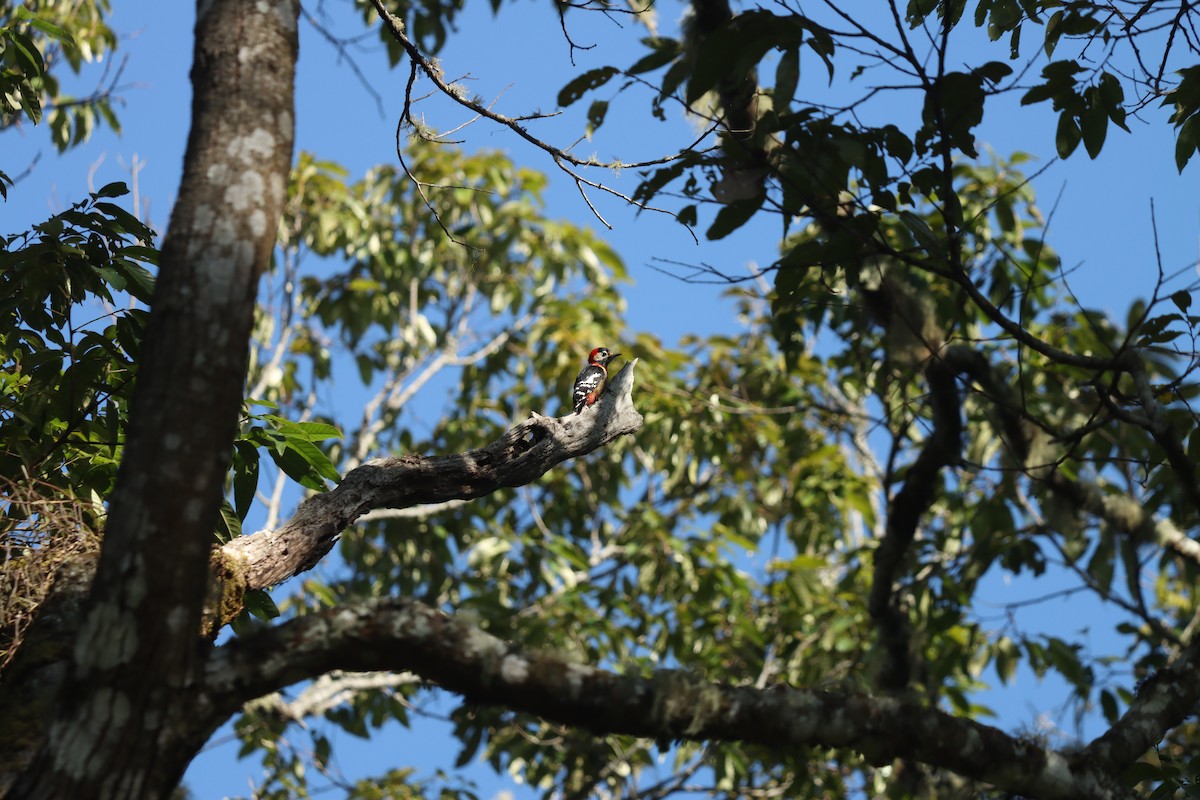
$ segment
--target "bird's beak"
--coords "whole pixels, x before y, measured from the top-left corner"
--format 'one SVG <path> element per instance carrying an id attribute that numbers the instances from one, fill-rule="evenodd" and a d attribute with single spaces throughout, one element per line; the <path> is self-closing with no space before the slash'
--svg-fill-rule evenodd
<path id="1" fill-rule="evenodd" d="M 609 356 L 609 362 L 616 359 L 622 355 L 621 353 L 616 353 Z"/>

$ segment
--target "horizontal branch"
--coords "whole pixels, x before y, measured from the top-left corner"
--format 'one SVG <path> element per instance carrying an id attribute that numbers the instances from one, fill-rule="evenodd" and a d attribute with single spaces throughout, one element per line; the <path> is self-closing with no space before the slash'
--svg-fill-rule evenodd
<path id="1" fill-rule="evenodd" d="M 315 566 L 331 548 L 342 531 L 364 514 L 379 509 L 402 509 L 420 505 L 477 498 L 498 490 L 528 484 L 562 462 L 591 452 L 622 436 L 639 430 L 644 418 L 634 409 L 631 396 L 636 358 L 622 368 L 599 403 L 582 413 L 553 418 L 535 413 L 485 448 L 447 456 L 407 455 L 374 459 L 347 473 L 335 489 L 306 499 L 290 520 L 277 529 L 234 539 L 222 547 L 223 555 L 239 564 L 238 571 L 249 589 L 269 587 Z"/>
<path id="2" fill-rule="evenodd" d="M 451 616 L 410 600 L 392 598 L 311 614 L 233 641 L 214 650 L 206 666 L 205 694 L 217 713 L 231 713 L 252 698 L 334 670 L 412 672 L 475 703 L 497 705 L 602 734 L 623 734 L 659 740 L 740 741 L 787 752 L 806 747 L 847 748 L 874 760 L 912 758 L 1015 793 L 1047 800 L 1128 798 L 1134 796 L 1104 774 L 1096 762 L 1071 759 L 1028 738 L 1014 738 L 996 728 L 899 699 L 779 686 L 765 689 L 714 684 L 680 671 L 660 671 L 649 677 L 618 674 L 583 665 L 554 653 L 526 651 Z"/>

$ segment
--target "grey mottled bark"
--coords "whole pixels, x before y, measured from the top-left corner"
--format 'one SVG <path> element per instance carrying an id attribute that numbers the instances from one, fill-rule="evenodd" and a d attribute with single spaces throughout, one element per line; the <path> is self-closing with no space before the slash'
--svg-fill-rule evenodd
<path id="1" fill-rule="evenodd" d="M 207 586 L 210 546 L 239 415 L 258 277 L 268 264 L 282 207 L 294 140 L 294 73 L 297 54 L 298 0 L 204 0 L 198 3 L 195 43 L 193 115 L 180 190 L 166 237 L 132 406 L 130 427 L 95 579 L 69 656 L 65 677 L 36 758 L 15 783 L 10 797 L 142 798 L 166 795 L 208 732 L 187 725 L 198 701 L 192 692 L 202 663 L 199 633 Z"/>
<path id="2" fill-rule="evenodd" d="M 777 751 L 809 747 L 847 747 L 879 759 L 913 758 L 1024 796 L 1055 800 L 1115 800 L 1134 796 L 1103 770 L 1107 766 L 1089 759 L 1072 758 L 1029 739 L 1013 737 L 993 727 L 910 702 L 841 692 L 777 687 L 762 689 L 713 684 L 681 671 L 662 671 L 648 678 L 611 673 L 549 652 L 525 651 L 442 612 L 408 600 L 388 599 L 316 613 L 232 642 L 218 650 L 210 661 L 207 687 L 214 704 L 231 712 L 247 699 L 335 669 L 411 671 L 477 703 L 498 705 L 603 734 L 618 733 L 663 740 L 736 741 L 760 744 Z"/>

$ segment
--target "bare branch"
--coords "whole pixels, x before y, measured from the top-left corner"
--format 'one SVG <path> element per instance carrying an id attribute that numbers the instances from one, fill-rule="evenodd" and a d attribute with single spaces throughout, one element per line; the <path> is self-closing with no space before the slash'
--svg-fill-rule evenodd
<path id="1" fill-rule="evenodd" d="M 295 699 L 289 701 L 282 694 L 273 693 L 256 699 L 247 704 L 247 711 L 300 722 L 309 718 L 319 716 L 351 700 L 355 694 L 365 691 L 396 688 L 422 682 L 419 677 L 407 672 L 351 672 L 333 671 L 320 676 L 304 688 Z"/>
<path id="2" fill-rule="evenodd" d="M 405 50 L 413 62 L 414 76 L 417 68 L 428 77 L 443 94 L 476 114 L 506 127 L 531 144 L 558 159 L 578 167 L 598 167 L 610 169 L 641 168 L 669 163 L 684 157 L 681 152 L 659 158 L 627 163 L 616 161 L 607 162 L 594 158 L 580 158 L 536 137 L 520 124 L 522 120 L 501 114 L 482 104 L 466 97 L 462 91 L 446 82 L 441 69 L 429 60 L 407 37 L 404 21 L 388 11 L 381 0 L 370 1 L 395 39 Z M 410 76 L 409 87 L 411 92 L 412 80 Z"/>
<path id="3" fill-rule="evenodd" d="M 354 41 L 337 36 L 327 27 L 302 6 L 301 13 L 306 22 L 310 24 L 326 42 L 336 50 L 339 62 L 344 60 L 349 66 L 355 77 L 374 102 L 380 117 L 384 116 L 385 111 L 382 96 L 374 87 L 350 51 L 350 46 Z"/>
<path id="4" fill-rule="evenodd" d="M 507 116 L 494 110 L 491 104 L 485 105 L 480 100 L 468 97 L 462 86 L 447 81 L 440 67 L 431 59 L 426 57 L 406 35 L 404 21 L 389 12 L 380 0 L 370 0 L 388 29 L 409 55 L 412 63 L 406 87 L 404 107 L 397 124 L 397 157 L 406 175 L 414 182 L 423 201 L 436 218 L 443 231 L 453 241 L 462 245 L 444 225 L 424 192 L 424 184 L 411 172 L 404 159 L 402 149 L 402 131 L 406 122 L 414 128 L 417 135 L 429 141 L 442 141 L 441 136 L 432 136 L 412 116 L 412 90 L 419 72 L 431 80 L 440 92 L 475 115 L 470 121 L 458 126 L 457 130 L 481 117 L 502 125 L 551 157 L 557 167 L 571 177 L 588 207 L 600 222 L 608 228 L 612 227 L 589 198 L 583 186 L 588 186 L 615 196 L 639 209 L 674 216 L 672 212 L 635 199 L 602 182 L 587 179 L 571 167 L 592 167 L 612 170 L 637 169 L 671 163 L 696 152 L 696 147 L 711 132 L 707 130 L 692 146 L 662 157 L 634 162 L 604 161 L 596 157 L 581 158 L 570 153 L 572 146 L 564 148 L 552 144 L 532 134 L 523 122 L 555 116 L 559 113 L 540 113 L 523 116 Z M 588 49 L 571 42 L 572 52 L 576 49 Z"/>
<path id="5" fill-rule="evenodd" d="M 308 498 L 280 529 L 260 532 L 231 541 L 222 547 L 223 554 L 237 564 L 250 589 L 268 587 L 313 567 L 331 548 L 343 529 L 368 512 L 378 509 L 404 509 L 420 505 L 479 497 L 500 489 L 528 484 L 562 461 L 596 450 L 619 437 L 638 431 L 644 420 L 631 403 L 635 358 L 618 372 L 601 401 L 582 414 L 553 418 L 535 413 L 485 448 L 455 455 L 429 457 L 414 454 L 372 460 L 349 472 L 334 490 Z"/>
<path id="6" fill-rule="evenodd" d="M 649 677 L 620 675 L 571 661 L 555 653 L 526 651 L 461 620 L 407 599 L 387 598 L 351 608 L 332 609 L 305 616 L 252 635 L 240 637 L 215 650 L 208 661 L 205 686 L 215 714 L 229 714 L 250 698 L 332 670 L 401 670 L 414 672 L 475 703 L 503 706 L 602 734 L 616 733 L 660 740 L 735 741 L 760 744 L 777 751 L 813 746 L 853 749 L 874 759 L 909 758 L 945 768 L 1008 791 L 1049 800 L 1132 798 L 1133 794 L 1104 773 L 1102 760 L 1076 760 L 1024 738 L 1015 738 L 995 728 L 911 702 L 846 693 L 774 686 L 768 689 L 712 684 L 681 671 L 660 671 Z"/>
<path id="7" fill-rule="evenodd" d="M 422 505 L 401 509 L 378 509 L 368 512 L 355 521 L 361 523 L 398 519 L 423 519 L 443 511 L 447 511 L 461 506 L 469 501 L 458 499 L 439 503 Z"/>
<path id="8" fill-rule="evenodd" d="M 363 420 L 353 452 L 344 469 L 354 469 L 365 460 L 378 441 L 378 436 L 392 419 L 426 383 L 444 368 L 470 366 L 496 352 L 517 332 L 523 331 L 532 319 L 529 315 L 524 315 L 480 345 L 472 352 L 463 354 L 459 351 L 462 341 L 467 335 L 466 322 L 477 291 L 471 286 L 466 297 L 464 313 L 457 332 L 448 335 L 429 361 L 414 375 L 415 368 L 406 372 L 393 372 L 380 390 L 364 407 Z M 418 317 L 414 293 L 412 318 Z"/>

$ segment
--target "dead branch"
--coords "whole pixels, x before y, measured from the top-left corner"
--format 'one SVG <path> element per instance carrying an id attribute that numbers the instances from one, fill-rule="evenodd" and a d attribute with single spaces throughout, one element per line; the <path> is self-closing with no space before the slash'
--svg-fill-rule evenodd
<path id="1" fill-rule="evenodd" d="M 535 413 L 485 448 L 447 456 L 424 456 L 412 454 L 374 459 L 349 472 L 334 490 L 308 498 L 282 527 L 236 539 L 224 545 L 221 554 L 234 563 L 250 589 L 270 587 L 315 566 L 331 548 L 343 530 L 366 513 L 381 509 L 403 509 L 421 505 L 476 498 L 500 489 L 526 485 L 565 460 L 584 455 L 640 428 L 644 420 L 631 401 L 636 358 L 621 369 L 601 401 L 583 414 L 552 418 Z"/>

